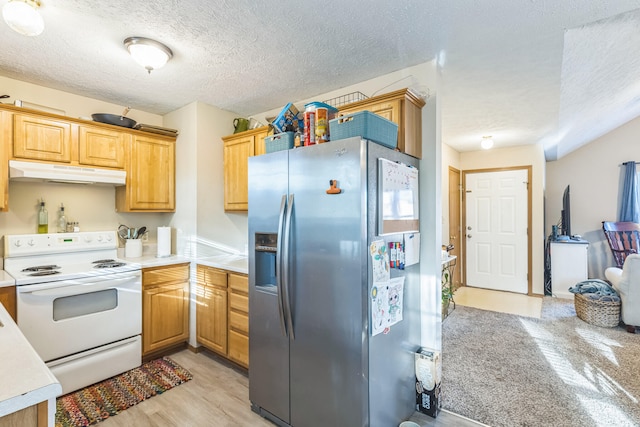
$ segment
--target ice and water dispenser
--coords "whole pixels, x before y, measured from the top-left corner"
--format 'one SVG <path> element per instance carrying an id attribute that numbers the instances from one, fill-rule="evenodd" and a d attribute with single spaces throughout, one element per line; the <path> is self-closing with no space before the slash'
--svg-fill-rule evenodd
<path id="1" fill-rule="evenodd" d="M 272 291 L 275 292 L 276 284 L 276 265 L 277 245 L 278 233 L 255 233 L 255 283 L 256 287 L 260 287 L 265 290 L 272 288 Z"/>

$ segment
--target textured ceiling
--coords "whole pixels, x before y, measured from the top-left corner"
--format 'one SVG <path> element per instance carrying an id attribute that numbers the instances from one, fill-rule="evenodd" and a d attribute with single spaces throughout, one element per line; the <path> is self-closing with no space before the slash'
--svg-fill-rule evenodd
<path id="1" fill-rule="evenodd" d="M 441 66 L 442 141 L 461 151 L 476 150 L 482 135 L 493 135 L 497 147 L 542 142 L 550 159 L 558 157 L 640 114 L 639 54 L 640 50 L 639 0 L 580 1 L 514 0 L 401 0 L 393 2 L 384 0 L 329 2 L 254 0 L 185 1 L 169 0 L 91 2 L 78 0 L 42 0 L 41 12 L 46 30 L 38 37 L 23 37 L 0 24 L 0 75 L 163 115 L 197 100 L 247 116 L 279 107 L 290 100 L 305 99 L 436 58 Z M 128 36 L 147 36 L 169 45 L 175 56 L 165 67 L 148 74 L 129 57 L 121 42 Z"/>

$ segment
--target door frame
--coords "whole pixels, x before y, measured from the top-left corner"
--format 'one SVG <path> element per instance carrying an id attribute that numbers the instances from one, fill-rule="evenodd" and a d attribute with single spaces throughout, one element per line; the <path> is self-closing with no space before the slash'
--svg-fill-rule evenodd
<path id="1" fill-rule="evenodd" d="M 519 170 L 527 170 L 527 250 L 527 295 L 533 296 L 532 289 L 532 165 L 527 166 L 518 166 L 494 168 L 489 168 L 465 170 L 462 171 L 462 202 L 461 207 L 462 219 L 461 224 L 462 230 L 461 235 L 463 259 L 466 261 L 459 267 L 463 269 L 462 279 L 466 287 L 467 267 L 466 263 L 467 241 L 466 235 L 467 225 L 466 187 L 467 174 L 471 174 L 495 172 L 501 172 Z"/>
<path id="2" fill-rule="evenodd" d="M 463 285 L 464 281 L 461 266 L 464 260 L 462 249 L 462 236 L 463 232 L 462 219 L 462 171 L 452 166 L 449 166 L 448 171 L 448 187 L 449 191 L 448 196 L 449 200 L 448 207 L 448 212 L 449 220 L 448 222 L 449 228 L 446 233 L 449 233 L 449 243 L 451 243 L 451 228 L 452 218 L 457 217 L 457 221 L 459 228 L 457 232 L 458 241 L 454 243 L 455 247 L 454 251 L 456 252 L 458 256 L 456 262 L 458 268 L 454 270 L 451 283 L 454 290 Z M 457 175 L 457 194 L 458 200 L 457 207 L 457 211 L 452 211 L 451 196 L 451 182 L 452 174 Z"/>

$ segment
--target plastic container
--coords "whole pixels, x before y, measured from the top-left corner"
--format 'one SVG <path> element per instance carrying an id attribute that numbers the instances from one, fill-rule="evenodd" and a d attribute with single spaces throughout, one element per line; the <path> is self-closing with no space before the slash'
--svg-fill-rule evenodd
<path id="1" fill-rule="evenodd" d="M 294 148 L 294 132 L 284 132 L 269 136 L 264 138 L 266 152 L 270 153 L 278 151 L 291 149 Z"/>
<path id="2" fill-rule="evenodd" d="M 393 149 L 397 148 L 398 130 L 398 125 L 384 118 L 369 111 L 361 111 L 343 116 L 336 119 L 330 120 L 331 135 L 333 140 L 342 139 L 357 136 L 370 140 Z"/>
<path id="3" fill-rule="evenodd" d="M 127 239 L 125 243 L 125 258 L 137 258 L 142 256 L 142 240 L 138 239 Z"/>
<path id="4" fill-rule="evenodd" d="M 304 137 L 305 145 L 313 145 L 317 143 L 326 142 L 330 141 L 330 126 L 329 121 L 337 116 L 338 110 L 330 105 L 320 102 L 313 102 L 305 104 L 304 121 Z"/>

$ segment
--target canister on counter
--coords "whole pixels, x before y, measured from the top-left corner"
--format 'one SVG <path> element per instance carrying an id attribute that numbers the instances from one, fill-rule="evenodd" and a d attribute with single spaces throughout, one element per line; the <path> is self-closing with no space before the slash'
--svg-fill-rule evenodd
<path id="1" fill-rule="evenodd" d="M 315 120 L 316 122 L 315 127 L 316 139 L 316 143 L 324 143 L 329 141 L 329 137 L 328 114 L 328 109 L 325 107 L 317 107 L 315 114 Z"/>
<path id="2" fill-rule="evenodd" d="M 304 146 L 314 145 L 316 142 L 315 125 L 316 121 L 315 116 L 316 109 L 314 103 L 310 103 L 305 105 L 304 119 Z"/>
<path id="3" fill-rule="evenodd" d="M 319 143 L 328 142 L 330 139 L 329 121 L 335 118 L 338 112 L 338 109 L 322 102 L 313 102 L 305 104 L 304 127 L 305 145 L 312 145 Z"/>

